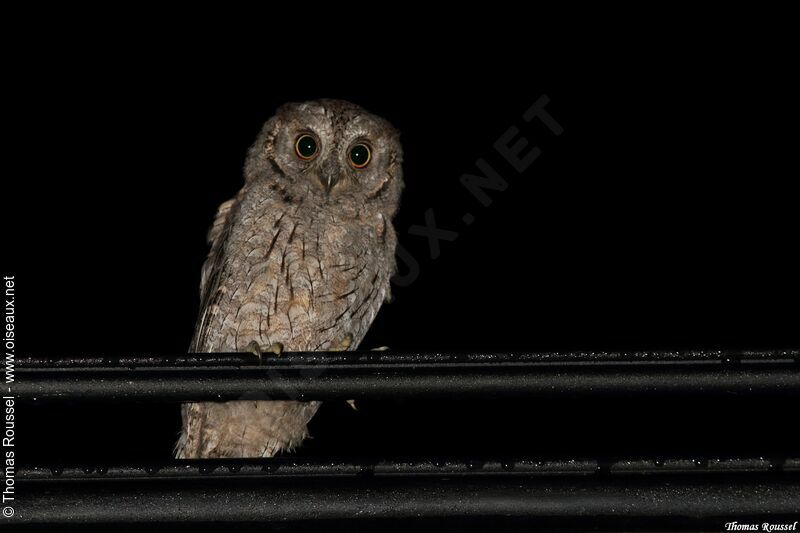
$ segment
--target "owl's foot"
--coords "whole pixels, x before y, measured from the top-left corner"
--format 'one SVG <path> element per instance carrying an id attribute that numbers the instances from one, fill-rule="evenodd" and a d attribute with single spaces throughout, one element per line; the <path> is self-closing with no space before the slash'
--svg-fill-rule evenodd
<path id="1" fill-rule="evenodd" d="M 261 362 L 263 353 L 272 353 L 279 357 L 283 351 L 283 344 L 276 342 L 269 346 L 266 350 L 262 351 L 260 345 L 255 341 L 251 341 L 247 346 L 245 350 L 248 353 L 253 353 Z"/>
<path id="2" fill-rule="evenodd" d="M 354 411 L 358 411 L 358 408 L 356 404 L 354 399 L 349 399 L 351 400 L 346 400 L 346 402 Z M 387 346 L 382 346 L 371 349 L 371 351 L 388 351 L 390 348 Z"/>
<path id="3" fill-rule="evenodd" d="M 344 337 L 338 344 L 331 347 L 328 351 L 346 351 L 352 344 L 353 338 L 353 334 L 348 333 Z M 346 400 L 346 403 L 354 410 L 358 410 L 355 404 L 355 400 Z"/>
<path id="4" fill-rule="evenodd" d="M 329 351 L 346 351 L 351 345 L 353 340 L 353 336 L 351 333 L 347 333 L 341 341 L 337 344 L 329 348 Z"/>

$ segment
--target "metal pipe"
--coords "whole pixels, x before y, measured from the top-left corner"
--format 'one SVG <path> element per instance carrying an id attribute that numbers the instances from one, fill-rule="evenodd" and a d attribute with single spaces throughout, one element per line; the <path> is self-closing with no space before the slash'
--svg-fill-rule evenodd
<path id="1" fill-rule="evenodd" d="M 91 357 L 60 359 L 28 357 L 20 360 L 10 394 L 23 401 L 146 400 L 169 401 L 255 399 L 286 399 L 313 400 L 408 397 L 427 398 L 457 395 L 489 397 L 682 394 L 800 396 L 800 352 L 794 350 L 763 352 L 652 352 L 608 353 L 604 352 L 465 354 L 416 353 L 391 354 L 376 352 L 293 353 L 258 361 L 255 357 L 241 354 L 193 354 L 169 357 L 155 356 L 122 357 L 118 359 Z"/>
<path id="2" fill-rule="evenodd" d="M 383 463 L 376 465 L 341 464 L 317 465 L 285 461 L 213 462 L 203 470 L 195 461 L 144 471 L 129 466 L 88 472 L 21 470 L 17 473 L 20 498 L 15 519 L 22 523 L 67 524 L 197 522 L 265 522 L 298 523 L 340 521 L 352 528 L 375 521 L 397 520 L 520 519 L 530 524 L 540 520 L 564 520 L 595 524 L 601 517 L 619 524 L 640 520 L 693 521 L 769 517 L 771 522 L 790 517 L 800 509 L 800 463 L 795 459 L 781 463 L 779 471 L 763 459 L 700 462 L 694 461 L 623 461 L 600 467 L 595 461 L 451 463 Z"/>

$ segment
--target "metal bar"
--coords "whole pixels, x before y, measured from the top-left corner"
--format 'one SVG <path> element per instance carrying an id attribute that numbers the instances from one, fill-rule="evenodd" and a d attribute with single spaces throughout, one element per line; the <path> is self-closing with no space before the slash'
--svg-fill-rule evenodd
<path id="1" fill-rule="evenodd" d="M 592 352 L 535 354 L 523 353 L 484 354 L 389 354 L 373 352 L 331 353 L 297 353 L 261 360 L 242 354 L 193 354 L 170 357 L 124 357 L 114 360 L 102 357 L 59 359 L 31 357 L 20 359 L 11 393 L 22 401 L 147 400 L 170 401 L 256 399 L 285 399 L 314 400 L 376 398 L 464 396 L 498 397 L 588 395 L 700 394 L 705 395 L 800 395 L 800 353 L 796 349 L 764 352 L 643 352 L 621 353 Z"/>
<path id="2" fill-rule="evenodd" d="M 521 519 L 529 524 L 541 519 L 593 522 L 600 517 L 627 524 L 636 519 L 673 520 L 685 524 L 705 520 L 723 520 L 719 527 L 730 520 L 769 516 L 771 523 L 782 517 L 789 519 L 800 509 L 800 462 L 796 458 L 775 463 L 760 459 L 714 460 L 703 462 L 681 459 L 665 461 L 621 461 L 604 465 L 593 461 L 517 461 L 351 464 L 314 464 L 272 460 L 175 463 L 155 468 L 117 467 L 100 471 L 19 469 L 17 491 L 19 498 L 15 519 L 22 523 L 70 524 L 188 522 L 313 522 L 344 521 L 351 528 L 374 521 L 398 520 Z"/>
<path id="3" fill-rule="evenodd" d="M 285 456 L 263 459 L 226 459 L 174 460 L 164 463 L 145 463 L 114 465 L 24 466 L 16 470 L 17 479 L 21 481 L 67 482 L 71 480 L 89 480 L 106 481 L 139 479 L 160 480 L 179 478 L 184 479 L 213 479 L 235 477 L 261 478 L 265 479 L 313 476 L 317 477 L 448 476 L 466 475 L 475 476 L 541 476 L 565 476 L 651 474 L 680 474 L 711 475 L 731 473 L 800 473 L 800 457 L 723 457 L 700 456 L 689 458 L 675 457 L 658 459 L 644 458 L 606 460 L 588 459 L 562 459 L 516 458 L 494 459 L 468 458 L 415 458 L 386 461 L 318 460 Z"/>
<path id="4" fill-rule="evenodd" d="M 92 354 L 82 355 L 56 356 L 34 355 L 18 357 L 16 363 L 19 369 L 46 368 L 110 367 L 114 368 L 236 366 L 257 366 L 266 362 L 274 366 L 315 365 L 320 366 L 362 364 L 410 365 L 456 363 L 490 364 L 511 363 L 547 363 L 560 362 L 575 363 L 588 362 L 597 363 L 630 362 L 656 363 L 671 362 L 707 362 L 719 364 L 735 364 L 739 362 L 790 362 L 800 360 L 800 349 L 744 350 L 714 350 L 592 351 L 551 352 L 483 352 L 461 353 L 424 352 L 361 351 L 343 352 L 286 352 L 277 357 L 267 354 L 262 362 L 251 354 L 239 353 L 193 353 L 169 355 L 157 354 L 144 354 L 122 355 L 112 357 Z"/>

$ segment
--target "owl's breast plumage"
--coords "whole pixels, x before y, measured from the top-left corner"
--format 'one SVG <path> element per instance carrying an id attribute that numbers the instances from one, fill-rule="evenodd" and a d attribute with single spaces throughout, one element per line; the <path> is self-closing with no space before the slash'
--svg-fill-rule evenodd
<path id="1" fill-rule="evenodd" d="M 327 208 L 286 197 L 271 191 L 251 190 L 240 196 L 239 204 L 232 214 L 227 233 L 215 259 L 214 285 L 204 289 L 209 291 L 203 321 L 196 333 L 195 345 L 198 351 L 243 351 L 252 340 L 265 347 L 279 341 L 289 351 L 325 350 L 337 346 L 346 334 L 352 335 L 354 346 L 362 339 L 389 290 L 389 278 L 393 269 L 393 242 L 388 244 L 385 232 L 392 229 L 360 221 L 349 213 L 339 213 L 333 208 Z"/>

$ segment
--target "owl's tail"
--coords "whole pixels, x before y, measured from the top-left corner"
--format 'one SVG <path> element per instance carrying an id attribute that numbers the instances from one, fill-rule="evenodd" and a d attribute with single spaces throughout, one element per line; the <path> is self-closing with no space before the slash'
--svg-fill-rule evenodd
<path id="1" fill-rule="evenodd" d="M 308 435 L 307 424 L 319 408 L 320 402 L 271 401 L 242 401 L 187 403 L 182 406 L 182 432 L 174 451 L 176 459 L 214 458 L 250 458 L 271 457 L 284 450 L 288 451 L 301 444 Z"/>

